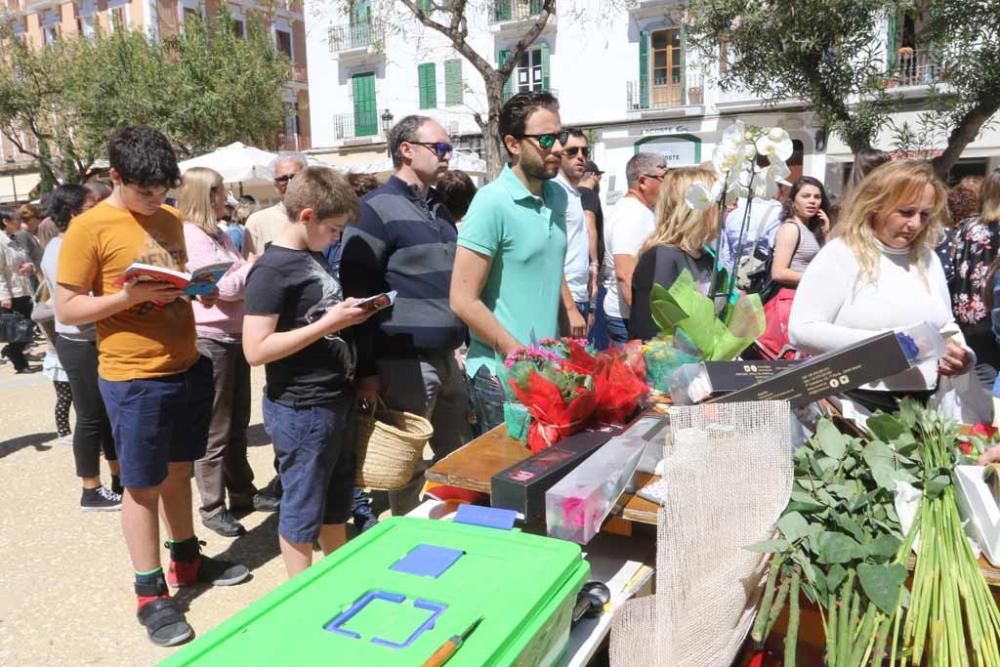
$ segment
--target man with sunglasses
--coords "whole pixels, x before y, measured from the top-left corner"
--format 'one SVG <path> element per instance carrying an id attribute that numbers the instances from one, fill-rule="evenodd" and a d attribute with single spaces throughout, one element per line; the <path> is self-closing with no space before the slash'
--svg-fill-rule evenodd
<path id="1" fill-rule="evenodd" d="M 448 300 L 456 247 L 457 231 L 450 212 L 439 199 L 433 187 L 448 168 L 453 149 L 443 126 L 426 116 L 412 115 L 403 118 L 389 133 L 388 146 L 396 173 L 383 185 L 363 197 L 358 224 L 348 226 L 344 234 L 340 273 L 345 296 L 363 298 L 394 290 L 397 294 L 394 306 L 379 313 L 362 325 L 358 337 L 358 392 L 370 401 L 379 396 L 389 408 L 425 416 L 435 429 L 430 444 L 436 460 L 454 451 L 471 438 L 466 385 L 453 353 L 465 341 L 466 327 L 450 308 Z M 404 514 L 415 508 L 423 481 L 422 470 L 406 488 L 388 495 L 393 514 Z"/>
<path id="2" fill-rule="evenodd" d="M 466 215 L 459 236 L 451 287 L 451 307 L 472 331 L 465 371 L 471 379 L 470 391 L 482 430 L 489 430 L 503 422 L 504 391 L 497 377 L 505 358 L 515 347 L 560 334 L 560 319 L 565 320 L 561 302 L 566 244 L 566 191 L 552 180 L 558 174 L 567 133 L 562 130 L 558 101 L 548 91 L 515 94 L 500 111 L 499 132 L 510 159 L 498 178 L 478 191 Z"/>
<path id="3" fill-rule="evenodd" d="M 631 285 L 632 276 L 637 262 L 637 255 L 644 242 L 654 231 L 656 222 L 653 211 L 667 167 L 663 156 L 650 153 L 638 153 L 629 160 L 626 166 L 628 192 L 616 205 L 609 219 L 605 232 L 604 280 L 607 291 L 603 306 L 606 317 L 608 337 L 612 343 L 622 343 L 628 340 L 627 327 L 632 294 Z"/>
<path id="4" fill-rule="evenodd" d="M 266 248 L 288 222 L 287 212 L 283 203 L 280 201 L 275 205 L 254 213 L 246 220 L 244 240 L 244 255 L 251 259 L 262 254 Z M 274 175 L 273 183 L 280 196 L 284 197 L 289 181 L 307 165 L 305 157 L 297 153 L 281 153 L 274 161 L 271 167 Z"/>
<path id="5" fill-rule="evenodd" d="M 563 291 L 563 303 L 567 313 L 571 334 L 574 338 L 585 338 L 587 334 L 591 300 L 596 290 L 592 282 L 596 275 L 596 230 L 589 229 L 582 205 L 582 196 L 579 186 L 589 154 L 588 142 L 585 134 L 577 129 L 570 129 L 562 152 L 560 173 L 555 180 L 565 191 L 567 196 L 566 224 L 567 248 L 564 271 L 566 285 Z"/>

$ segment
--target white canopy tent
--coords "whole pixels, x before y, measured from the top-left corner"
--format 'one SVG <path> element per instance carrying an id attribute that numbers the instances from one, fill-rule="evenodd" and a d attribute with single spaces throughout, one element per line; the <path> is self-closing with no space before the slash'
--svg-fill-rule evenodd
<path id="1" fill-rule="evenodd" d="M 473 153 L 456 150 L 449 161 L 449 170 L 462 170 L 471 176 L 485 176 L 487 168 L 486 162 Z M 360 168 L 351 168 L 351 172 L 379 175 L 390 173 L 394 171 L 391 158 L 387 157 L 385 159 L 370 163 Z"/>
<path id="2" fill-rule="evenodd" d="M 204 167 L 213 169 L 221 174 L 225 183 L 235 183 L 247 184 L 262 183 L 271 184 L 274 176 L 270 166 L 278 155 L 239 142 L 235 142 L 211 152 L 179 163 L 182 174 L 193 167 Z"/>

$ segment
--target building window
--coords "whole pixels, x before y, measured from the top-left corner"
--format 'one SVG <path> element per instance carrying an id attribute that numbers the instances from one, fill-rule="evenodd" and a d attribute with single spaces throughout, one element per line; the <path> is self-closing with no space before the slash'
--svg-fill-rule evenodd
<path id="1" fill-rule="evenodd" d="M 426 63 L 418 65 L 419 106 L 420 109 L 430 109 L 437 107 L 436 92 L 436 67 L 434 63 Z"/>
<path id="2" fill-rule="evenodd" d="M 246 38 L 246 33 L 245 22 L 242 20 L 234 19 L 232 22 L 232 29 L 234 35 L 240 38 Z"/>
<path id="3" fill-rule="evenodd" d="M 111 9 L 111 20 L 110 22 L 112 31 L 119 29 L 125 29 L 129 27 L 127 10 L 127 6 L 122 5 Z"/>
<path id="4" fill-rule="evenodd" d="M 285 30 L 277 29 L 275 31 L 275 39 L 276 49 L 287 56 L 291 59 L 293 58 L 292 38 L 291 33 Z"/>
<path id="5" fill-rule="evenodd" d="M 719 38 L 719 72 L 720 76 L 727 76 L 731 64 L 730 59 L 730 51 L 731 53 L 729 39 L 724 36 Z"/>
<path id="6" fill-rule="evenodd" d="M 200 16 L 200 15 L 197 9 L 187 7 L 183 7 L 183 20 L 185 23 L 189 20 L 194 19 Z"/>
<path id="7" fill-rule="evenodd" d="M 285 135 L 287 140 L 293 140 L 297 148 L 298 142 L 298 138 L 300 131 L 299 106 L 297 102 L 286 104 Z"/>
<path id="8" fill-rule="evenodd" d="M 445 75 L 445 104 L 450 106 L 463 104 L 464 90 L 464 86 L 462 78 L 462 59 L 453 59 L 445 61 L 444 65 Z"/>
<path id="9" fill-rule="evenodd" d="M 543 80 L 542 51 L 539 47 L 523 52 L 518 65 L 512 75 L 516 83 L 516 92 L 544 91 Z"/>
<path id="10" fill-rule="evenodd" d="M 656 31 L 651 34 L 650 63 L 650 69 L 652 76 L 652 100 L 654 107 L 680 104 L 682 99 L 683 69 L 680 30 L 676 28 Z"/>
<path id="11" fill-rule="evenodd" d="M 379 118 L 376 101 L 375 90 L 375 73 L 369 73 L 357 74 L 352 77 L 354 136 L 359 137 L 377 135 L 379 130 Z"/>

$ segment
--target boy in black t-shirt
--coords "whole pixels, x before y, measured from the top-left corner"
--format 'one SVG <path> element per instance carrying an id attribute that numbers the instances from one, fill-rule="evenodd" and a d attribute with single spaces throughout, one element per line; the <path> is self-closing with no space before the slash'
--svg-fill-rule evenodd
<path id="1" fill-rule="evenodd" d="M 279 543 L 289 578 L 311 565 L 313 542 L 318 539 L 325 555 L 345 543 L 345 520 L 350 516 L 354 471 L 353 451 L 355 352 L 350 339 L 342 336 L 345 329 L 365 321 L 371 313 L 355 305 L 356 299 L 343 299 L 341 288 L 321 252 L 340 235 L 346 223 L 358 219 L 359 203 L 346 179 L 328 168 L 309 167 L 298 173 L 289 185 L 283 199 L 290 221 L 257 261 L 247 277 L 243 345 L 247 360 L 254 366 L 265 364 L 267 382 L 263 404 L 265 423 L 273 441 L 284 491 L 279 512 Z"/>

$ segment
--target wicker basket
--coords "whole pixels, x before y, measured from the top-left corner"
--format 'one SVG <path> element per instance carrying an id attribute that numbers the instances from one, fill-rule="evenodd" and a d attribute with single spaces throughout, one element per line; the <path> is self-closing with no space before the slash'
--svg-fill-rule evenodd
<path id="1" fill-rule="evenodd" d="M 427 419 L 417 415 L 388 409 L 380 402 L 377 410 L 359 413 L 357 421 L 356 450 L 357 459 L 356 476 L 356 486 L 379 490 L 393 490 L 401 488 L 411 481 L 417 464 L 421 459 L 424 447 L 433 434 L 433 427 Z"/>

